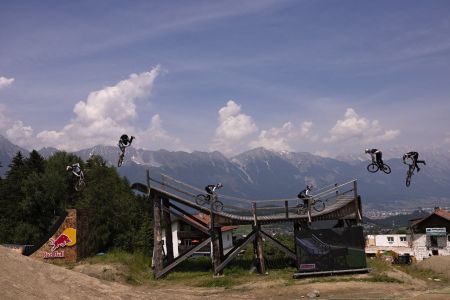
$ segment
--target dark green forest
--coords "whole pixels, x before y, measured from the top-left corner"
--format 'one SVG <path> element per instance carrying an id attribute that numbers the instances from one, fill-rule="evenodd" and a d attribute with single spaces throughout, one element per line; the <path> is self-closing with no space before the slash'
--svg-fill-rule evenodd
<path id="1" fill-rule="evenodd" d="M 152 216 L 152 206 L 145 197 L 134 194 L 127 179 L 119 176 L 115 168 L 108 166 L 102 157 L 95 155 L 85 162 L 77 156 L 64 152 L 58 152 L 45 160 L 38 152 L 33 150 L 28 157 L 24 157 L 20 152 L 16 154 L 5 177 L 0 179 L 0 244 L 13 244 L 32 245 L 47 235 L 49 230 L 62 210 L 69 208 L 89 210 L 89 254 L 117 249 L 133 252 L 151 253 L 153 239 Z M 66 170 L 66 166 L 77 162 L 80 164 L 84 174 L 86 186 L 83 190 L 78 192 L 73 188 L 78 178 Z"/>

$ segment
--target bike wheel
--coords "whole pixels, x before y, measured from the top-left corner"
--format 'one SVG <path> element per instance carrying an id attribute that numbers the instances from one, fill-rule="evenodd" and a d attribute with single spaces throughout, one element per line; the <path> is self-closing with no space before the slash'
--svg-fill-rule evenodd
<path id="1" fill-rule="evenodd" d="M 378 171 L 379 169 L 378 165 L 374 163 L 372 163 L 367 166 L 367 170 L 372 173 L 374 173 Z"/>
<path id="2" fill-rule="evenodd" d="M 382 170 L 384 173 L 389 174 L 391 173 L 391 168 L 386 164 L 384 164 Z"/>
<path id="3" fill-rule="evenodd" d="M 84 180 L 79 180 L 75 185 L 74 187 L 76 191 L 81 191 L 85 188 L 86 184 Z"/>
<path id="4" fill-rule="evenodd" d="M 316 200 L 313 205 L 314 210 L 318 212 L 320 212 L 324 210 L 325 209 L 325 205 L 323 201 L 321 200 Z"/>
<path id="5" fill-rule="evenodd" d="M 218 201 L 214 201 L 213 204 L 213 211 L 220 212 L 223 210 L 223 204 L 222 202 L 217 200 Z"/>
<path id="6" fill-rule="evenodd" d="M 196 196 L 195 199 L 196 203 L 199 205 L 203 205 L 207 203 L 208 202 L 205 195 L 201 194 L 200 194 Z"/>

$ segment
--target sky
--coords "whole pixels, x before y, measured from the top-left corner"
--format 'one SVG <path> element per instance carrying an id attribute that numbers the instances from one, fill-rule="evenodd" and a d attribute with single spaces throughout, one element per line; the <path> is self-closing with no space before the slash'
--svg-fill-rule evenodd
<path id="1" fill-rule="evenodd" d="M 324 156 L 363 152 L 365 148 L 422 150 L 431 147 L 447 148 L 450 144 L 450 1 L 339 1 L 335 0 L 295 1 L 274 0 L 242 1 L 11 1 L 0 2 L 0 134 L 26 149 L 50 147 L 73 151 L 101 144 L 115 145 L 123 132 L 135 136 L 134 146 L 150 150 L 219 151 L 229 156 L 260 146 L 277 151 L 305 151 Z"/>

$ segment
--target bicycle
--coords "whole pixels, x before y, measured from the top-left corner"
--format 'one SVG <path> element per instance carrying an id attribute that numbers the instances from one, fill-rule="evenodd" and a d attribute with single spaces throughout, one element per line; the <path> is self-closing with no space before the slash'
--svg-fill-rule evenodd
<path id="1" fill-rule="evenodd" d="M 208 194 L 198 194 L 197 196 L 196 194 L 195 200 L 197 204 L 202 206 L 208 203 L 211 203 L 211 197 L 213 201 L 212 204 L 212 209 L 215 211 L 219 212 L 223 210 L 223 203 L 217 199 L 217 195 L 216 194 L 212 195 Z"/>
<path id="2" fill-rule="evenodd" d="M 84 180 L 84 175 L 82 171 L 81 170 L 79 175 L 73 172 L 78 178 L 78 181 L 75 183 L 74 188 L 77 191 L 81 191 L 85 188 L 86 184 Z"/>
<path id="3" fill-rule="evenodd" d="M 416 167 L 415 164 L 408 164 L 408 169 L 406 175 L 406 186 L 409 187 L 411 182 L 411 178 L 414 173 Z"/>
<path id="4" fill-rule="evenodd" d="M 308 202 L 311 201 L 311 205 L 310 205 L 316 212 L 320 212 L 324 210 L 325 208 L 325 204 L 322 200 L 318 199 L 314 199 L 313 197 L 309 196 L 309 197 L 305 199 L 308 199 Z M 308 211 L 308 204 L 304 202 L 300 204 L 299 204 L 296 206 L 298 215 L 306 214 Z"/>
<path id="5" fill-rule="evenodd" d="M 372 163 L 367 166 L 367 170 L 372 173 L 374 173 L 378 171 L 379 170 L 383 171 L 384 173 L 389 174 L 391 173 L 391 169 L 390 166 L 384 163 L 383 164 L 379 164 L 379 163 L 373 160 L 372 159 Z"/>
<path id="6" fill-rule="evenodd" d="M 119 152 L 119 159 L 117 165 L 119 167 L 123 166 L 122 165 L 125 153 L 125 149 L 124 148 L 121 152 L 120 154 Z"/>

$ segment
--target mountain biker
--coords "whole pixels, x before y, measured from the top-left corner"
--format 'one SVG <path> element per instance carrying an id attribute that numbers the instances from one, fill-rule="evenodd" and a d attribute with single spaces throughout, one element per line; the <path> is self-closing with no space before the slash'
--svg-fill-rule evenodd
<path id="1" fill-rule="evenodd" d="M 215 185 L 208 185 L 205 187 L 205 191 L 206 191 L 208 195 L 212 196 L 217 188 L 218 189 L 219 189 L 223 187 L 223 184 L 221 183 L 219 183 Z"/>
<path id="2" fill-rule="evenodd" d="M 420 169 L 418 165 L 418 163 L 422 163 L 422 164 L 426 165 L 426 162 L 423 160 L 418 160 L 419 154 L 419 153 L 414 151 L 410 151 L 410 152 L 404 154 L 403 157 L 403 163 L 406 164 L 406 159 L 410 159 L 412 160 L 412 164 L 409 166 L 414 166 L 416 167 L 418 172 L 420 171 Z"/>
<path id="3" fill-rule="evenodd" d="M 311 196 L 309 194 L 313 186 L 311 186 L 307 185 L 305 189 L 300 192 L 297 196 L 299 199 L 303 200 L 304 207 L 307 207 L 308 203 L 308 199 L 309 200 Z"/>
<path id="4" fill-rule="evenodd" d="M 373 162 L 376 162 L 379 166 L 383 166 L 384 164 L 384 163 L 382 159 L 382 153 L 380 150 L 376 149 L 365 149 L 365 153 L 368 154 L 370 154 Z"/>
<path id="5" fill-rule="evenodd" d="M 66 169 L 68 171 L 72 171 L 72 172 L 75 176 L 80 177 L 82 176 L 82 171 L 79 163 L 74 163 L 74 164 L 67 166 Z"/>
<path id="6" fill-rule="evenodd" d="M 136 137 L 132 136 L 129 139 L 128 135 L 124 134 L 120 137 L 118 145 L 121 151 L 124 152 L 126 147 L 130 147 L 133 140 Z"/>

